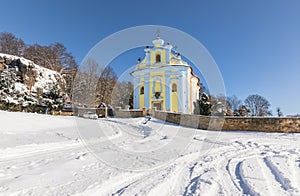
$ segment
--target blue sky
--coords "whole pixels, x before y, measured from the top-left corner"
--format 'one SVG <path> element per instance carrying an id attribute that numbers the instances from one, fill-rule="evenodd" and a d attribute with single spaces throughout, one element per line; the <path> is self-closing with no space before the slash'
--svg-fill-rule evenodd
<path id="1" fill-rule="evenodd" d="M 1 15 L 0 30 L 13 33 L 29 44 L 38 43 L 44 45 L 56 42 L 62 42 L 80 63 L 91 48 L 102 39 L 117 31 L 130 27 L 140 25 L 162 25 L 177 28 L 191 35 L 200 41 L 212 55 L 218 65 L 224 79 L 227 95 L 236 95 L 243 100 L 250 94 L 259 94 L 267 98 L 271 102 L 274 115 L 276 107 L 280 107 L 285 115 L 290 114 L 300 113 L 300 94 L 299 90 L 300 80 L 300 1 L 294 0 L 283 1 L 269 0 L 253 0 L 249 1 L 233 0 L 222 1 L 212 0 L 203 1 L 199 0 L 191 1 L 158 1 L 154 0 L 148 1 L 100 1 L 80 0 L 76 1 L 58 0 L 46 1 L 32 0 L 22 1 L 11 0 L 1 2 Z M 135 63 L 137 57 L 130 59 L 131 55 L 125 55 L 127 62 L 119 66 L 121 70 L 129 64 Z"/>

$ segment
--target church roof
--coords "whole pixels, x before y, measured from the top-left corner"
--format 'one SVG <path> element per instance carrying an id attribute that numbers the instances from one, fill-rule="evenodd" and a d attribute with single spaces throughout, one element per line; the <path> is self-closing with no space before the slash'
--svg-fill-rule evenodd
<path id="1" fill-rule="evenodd" d="M 142 61 L 139 57 L 138 62 L 131 74 L 136 71 L 140 70 L 149 69 L 153 69 L 161 67 L 172 66 L 183 66 L 190 67 L 192 76 L 196 77 L 198 81 L 199 84 L 201 82 L 200 81 L 199 77 L 194 74 L 193 69 L 189 64 L 181 59 L 181 55 L 180 53 L 173 50 L 172 51 L 173 47 L 170 43 L 165 43 L 165 41 L 158 36 L 152 41 L 153 45 L 153 46 L 149 47 L 148 45 L 144 50 L 145 52 L 145 56 Z"/>
<path id="2" fill-rule="evenodd" d="M 153 45 L 152 47 L 147 46 L 144 50 L 146 55 L 145 56 L 142 61 L 139 57 L 138 63 L 135 68 L 135 70 L 137 70 L 151 67 L 170 66 L 174 66 L 178 65 L 185 66 L 189 66 L 187 62 L 183 61 L 179 52 L 172 51 L 173 47 L 170 43 L 165 43 L 165 41 L 158 36 L 152 41 Z M 154 59 L 158 53 L 162 59 L 158 62 Z"/>

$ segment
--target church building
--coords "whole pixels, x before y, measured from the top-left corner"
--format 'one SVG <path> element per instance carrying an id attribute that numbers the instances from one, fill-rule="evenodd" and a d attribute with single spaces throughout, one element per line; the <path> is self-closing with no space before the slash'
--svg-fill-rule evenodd
<path id="1" fill-rule="evenodd" d="M 186 113 L 193 113 L 194 107 L 194 102 L 199 98 L 200 80 L 197 76 L 194 75 L 192 67 L 181 59 L 181 55 L 172 51 L 173 46 L 169 43 L 165 44 L 163 39 L 158 36 L 152 41 L 153 45 L 152 47 L 147 46 L 144 50 L 146 55 L 142 61 L 139 57 L 138 63 L 135 68 L 131 73 L 134 79 L 134 109 L 140 109 L 145 108 L 149 109 L 154 107 L 158 110 Z"/>

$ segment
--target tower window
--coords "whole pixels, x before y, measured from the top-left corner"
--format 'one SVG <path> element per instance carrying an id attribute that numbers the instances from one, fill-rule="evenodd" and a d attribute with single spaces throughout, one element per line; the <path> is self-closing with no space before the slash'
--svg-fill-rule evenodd
<path id="1" fill-rule="evenodd" d="M 143 85 L 140 89 L 140 94 L 143 95 L 144 93 L 144 89 Z"/>
<path id="2" fill-rule="evenodd" d="M 161 62 L 161 58 L 160 54 L 157 54 L 156 57 L 156 63 L 157 63 Z"/>
<path id="3" fill-rule="evenodd" d="M 172 92 L 177 92 L 177 86 L 174 82 L 172 85 Z"/>

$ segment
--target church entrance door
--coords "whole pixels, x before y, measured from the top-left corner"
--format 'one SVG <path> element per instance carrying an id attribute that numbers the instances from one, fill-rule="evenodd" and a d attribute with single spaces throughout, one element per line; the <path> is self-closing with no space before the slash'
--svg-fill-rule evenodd
<path id="1" fill-rule="evenodd" d="M 160 102 L 154 102 L 153 105 L 154 108 L 155 106 L 157 110 L 162 110 L 162 103 Z"/>

